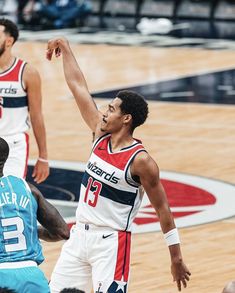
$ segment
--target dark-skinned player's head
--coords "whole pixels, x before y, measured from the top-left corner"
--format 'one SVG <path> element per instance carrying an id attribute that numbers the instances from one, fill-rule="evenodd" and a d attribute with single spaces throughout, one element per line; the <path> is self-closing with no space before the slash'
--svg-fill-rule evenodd
<path id="1" fill-rule="evenodd" d="M 143 96 L 133 91 L 125 90 L 121 91 L 119 91 L 116 96 L 118 98 L 122 100 L 122 102 L 120 106 L 120 108 L 123 114 L 129 114 L 133 117 L 132 118 L 131 132 L 133 132 L 135 128 L 143 124 L 145 121 L 147 117 L 149 112 L 147 103 Z"/>
<path id="2" fill-rule="evenodd" d="M 4 139 L 0 137 L 0 174 L 2 175 L 4 165 L 8 157 L 9 153 L 9 147 L 7 143 Z"/>
<path id="3" fill-rule="evenodd" d="M 74 288 L 65 288 L 61 291 L 59 292 L 61 293 L 86 293 L 84 291 Z"/>

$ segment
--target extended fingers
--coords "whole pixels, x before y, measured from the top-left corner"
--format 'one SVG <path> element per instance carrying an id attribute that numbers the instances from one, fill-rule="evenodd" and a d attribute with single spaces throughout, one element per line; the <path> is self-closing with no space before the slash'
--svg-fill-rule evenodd
<path id="1" fill-rule="evenodd" d="M 46 58 L 49 60 L 51 60 L 53 55 L 54 50 L 52 49 L 47 48 L 46 53 Z"/>
<path id="2" fill-rule="evenodd" d="M 51 39 L 53 40 L 49 40 L 47 45 L 46 54 L 46 58 L 49 60 L 51 60 L 54 52 L 55 50 L 55 54 L 57 58 L 60 54 L 60 52 L 59 43 L 57 39 Z"/>
<path id="3" fill-rule="evenodd" d="M 186 272 L 181 278 L 177 280 L 177 283 L 178 291 L 181 291 L 182 286 L 181 285 L 182 282 L 184 288 L 188 287 L 187 286 L 187 281 L 191 280 L 190 279 L 189 277 L 191 274 L 190 272 Z"/>

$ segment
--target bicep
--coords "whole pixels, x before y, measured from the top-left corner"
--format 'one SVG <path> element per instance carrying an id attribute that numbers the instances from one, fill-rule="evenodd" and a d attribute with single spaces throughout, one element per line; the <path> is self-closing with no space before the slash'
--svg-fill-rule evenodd
<path id="1" fill-rule="evenodd" d="M 37 214 L 37 219 L 42 226 L 46 227 L 51 224 L 50 223 L 52 220 L 52 222 L 56 220 L 57 216 L 57 211 L 54 207 L 54 206 L 49 203 L 43 196 L 39 189 L 37 188 L 33 185 L 29 183 L 28 184 L 32 193 L 36 200 L 38 205 Z"/>
<path id="2" fill-rule="evenodd" d="M 160 172 L 158 167 L 156 163 L 149 155 L 145 155 L 144 159 L 139 161 L 138 165 L 135 167 L 139 169 L 137 175 L 139 176 L 140 180 L 141 183 L 144 188 L 149 199 L 156 211 L 168 205 L 166 194 L 163 186 L 160 180 Z"/>
<path id="3" fill-rule="evenodd" d="M 39 74 L 37 70 L 32 67 L 28 65 L 26 65 L 23 76 L 24 83 L 26 88 L 28 99 L 28 103 L 30 114 L 35 113 L 40 113 L 41 111 L 42 102 L 41 85 L 41 79 Z"/>
<path id="4" fill-rule="evenodd" d="M 151 203 L 156 210 L 160 209 L 163 206 L 167 203 L 167 200 L 165 192 L 159 177 L 159 172 L 156 168 L 155 170 L 150 171 L 144 175 L 140 178 L 142 184 L 148 196 Z"/>

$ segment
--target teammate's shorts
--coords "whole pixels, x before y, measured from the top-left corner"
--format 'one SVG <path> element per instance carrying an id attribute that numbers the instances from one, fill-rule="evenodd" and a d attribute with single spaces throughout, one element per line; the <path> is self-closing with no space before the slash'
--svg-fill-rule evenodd
<path id="1" fill-rule="evenodd" d="M 11 289 L 13 289 L 17 292 L 22 293 L 49 293 L 50 291 L 49 287 L 48 282 L 43 272 L 36 266 L 27 266 L 25 267 L 23 266 L 19 268 L 11 268 L 13 267 L 5 268 L 1 268 L 0 266 L 0 287 L 7 287 Z M 24 262 L 19 262 L 22 263 Z"/>
<path id="2" fill-rule="evenodd" d="M 3 140 L 4 138 L 8 144 L 10 149 L 9 156 L 5 164 L 3 171 L 4 176 L 11 175 L 18 176 L 16 177 L 26 178 L 28 159 L 29 147 L 28 138 L 28 134 L 24 133 L 8 136 L 2 136 Z"/>
<path id="3" fill-rule="evenodd" d="M 112 293 L 116 292 L 121 293 L 126 293 L 128 284 L 130 263 L 131 232 L 119 231 L 115 231 L 110 228 L 93 226 L 93 225 L 80 223 L 71 228 L 70 238 L 64 245 L 59 258 L 52 274 L 50 284 L 51 293 L 58 293 L 64 288 L 76 288 L 84 291 L 87 293 L 91 292 L 92 284 L 94 292 Z"/>

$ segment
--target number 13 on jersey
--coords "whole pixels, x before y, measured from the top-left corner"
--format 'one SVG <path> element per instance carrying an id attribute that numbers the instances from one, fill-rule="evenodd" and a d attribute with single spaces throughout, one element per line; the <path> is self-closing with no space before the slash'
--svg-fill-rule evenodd
<path id="1" fill-rule="evenodd" d="M 99 194 L 100 194 L 102 187 L 102 183 L 98 182 L 100 181 L 95 180 L 91 177 L 89 177 L 88 180 L 85 194 L 84 201 L 84 202 L 89 204 L 90 206 L 95 207 L 97 203 Z M 94 195 L 92 197 L 94 198 L 89 198 L 88 200 L 88 196 L 89 194 L 92 195 L 90 194 Z"/>

